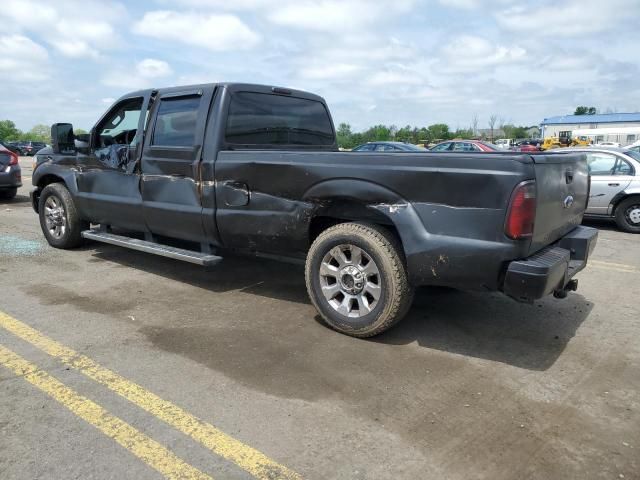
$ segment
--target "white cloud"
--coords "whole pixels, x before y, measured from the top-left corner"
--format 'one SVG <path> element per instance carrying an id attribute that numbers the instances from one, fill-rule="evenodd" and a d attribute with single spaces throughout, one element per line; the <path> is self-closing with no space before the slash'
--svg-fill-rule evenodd
<path id="1" fill-rule="evenodd" d="M 0 72 L 2 72 L 3 81 L 20 80 L 40 80 L 46 77 L 48 54 L 46 49 L 25 36 L 14 34 L 16 35 L 0 36 Z"/>
<path id="2" fill-rule="evenodd" d="M 155 59 L 147 58 L 138 63 L 136 67 L 136 70 L 141 77 L 146 78 L 155 78 L 164 77 L 169 75 L 173 73 L 171 67 L 167 62 L 160 60 Z"/>
<path id="3" fill-rule="evenodd" d="M 398 85 L 419 85 L 424 83 L 424 80 L 418 75 L 412 72 L 400 70 L 396 71 L 391 70 L 389 71 L 383 71 L 374 73 L 374 74 L 365 80 L 370 85 L 378 87 Z"/>
<path id="4" fill-rule="evenodd" d="M 458 8 L 465 9 L 471 9 L 478 8 L 481 2 L 478 0 L 438 0 L 438 3 L 446 7 Z"/>
<path id="5" fill-rule="evenodd" d="M 640 12 L 640 2 L 636 0 L 610 0 L 604 3 L 600 0 L 570 0 L 563 3 L 555 2 L 533 9 L 525 5 L 518 5 L 496 13 L 495 17 L 499 25 L 514 32 L 531 34 L 537 37 L 565 37 L 582 36 L 612 29 L 625 19 L 630 19 L 636 23 Z"/>
<path id="6" fill-rule="evenodd" d="M 252 30 L 236 16 L 228 14 L 208 14 L 182 13 L 175 11 L 164 10 L 148 12 L 134 26 L 134 32 L 141 35 L 193 45 L 215 51 L 238 50 L 250 49 L 259 43 L 261 37 Z"/>
<path id="7" fill-rule="evenodd" d="M 14 28 L 39 34 L 44 34 L 43 39 L 49 43 L 63 55 L 73 58 L 98 58 L 101 51 L 110 49 L 119 44 L 119 37 L 110 22 L 117 20 L 120 22 L 127 21 L 126 10 L 119 3 L 90 0 L 60 0 L 53 3 L 37 0 L 5 0 L 0 11 L 0 18 L 4 17 Z M 87 12 L 90 12 L 91 20 L 87 20 Z"/>
<path id="8" fill-rule="evenodd" d="M 353 76 L 362 70 L 362 67 L 356 65 L 344 63 L 333 63 L 335 64 L 309 66 L 303 67 L 300 72 L 301 77 L 308 79 L 320 80 L 339 79 L 343 79 Z"/>
<path id="9" fill-rule="evenodd" d="M 108 86 L 116 87 L 124 89 L 139 89 L 157 86 L 157 80 L 172 75 L 173 71 L 169 64 L 165 61 L 156 59 L 147 58 L 137 63 L 134 68 L 118 68 L 110 72 L 103 78 L 102 83 Z"/>
<path id="10" fill-rule="evenodd" d="M 442 49 L 443 55 L 441 59 L 443 72 L 467 72 L 507 65 L 519 62 L 525 59 L 527 53 L 525 49 L 516 45 L 508 47 L 500 45 L 495 45 L 486 39 L 478 36 L 467 35 L 463 35 L 456 38 Z"/>
<path id="11" fill-rule="evenodd" d="M 268 13 L 268 19 L 276 24 L 298 29 L 321 31 L 338 32 L 342 33 L 356 30 L 380 20 L 407 12 L 415 2 L 411 0 L 399 0 L 395 1 L 381 0 L 376 1 L 356 0 L 322 0 L 318 1 L 304 0 L 288 3 L 285 8 L 274 9 Z"/>

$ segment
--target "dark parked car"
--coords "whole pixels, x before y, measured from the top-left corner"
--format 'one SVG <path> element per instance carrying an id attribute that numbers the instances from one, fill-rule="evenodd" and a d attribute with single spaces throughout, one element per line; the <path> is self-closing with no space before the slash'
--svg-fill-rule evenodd
<path id="1" fill-rule="evenodd" d="M 40 150 L 48 146 L 42 142 L 37 142 L 29 141 L 27 142 L 23 142 L 18 144 L 18 148 L 20 149 L 20 154 L 24 156 L 33 156 Z"/>
<path id="2" fill-rule="evenodd" d="M 9 199 L 14 198 L 17 193 L 17 189 L 22 186 L 21 177 L 21 169 L 18 160 L 18 154 L 0 145 L 0 198 Z"/>
<path id="3" fill-rule="evenodd" d="M 442 142 L 432 147 L 429 151 L 438 152 L 498 152 L 502 151 L 495 145 L 485 142 L 474 140 L 454 140 L 452 141 L 448 141 Z"/>
<path id="4" fill-rule="evenodd" d="M 574 275 L 584 268 L 597 240 L 597 230 L 580 226 L 588 198 L 588 169 L 584 154 L 555 154 L 485 153 L 480 163 L 468 155 L 431 153 L 339 152 L 330 113 L 322 97 L 305 92 L 270 86 L 224 83 L 136 91 L 120 98 L 95 125 L 89 142 L 75 140 L 72 124 L 52 125 L 53 147 L 39 153 L 33 175 L 32 201 L 47 242 L 56 248 L 72 248 L 89 239 L 203 265 L 214 265 L 226 255 L 245 253 L 304 261 L 307 291 L 314 306 L 327 324 L 345 334 L 363 338 L 383 332 L 403 317 L 411 306 L 415 286 L 438 285 L 481 290 L 498 290 L 519 301 L 530 302 L 551 293 L 560 298 L 578 287 Z"/>
<path id="5" fill-rule="evenodd" d="M 380 142 L 370 142 L 358 146 L 352 149 L 352 151 L 357 152 L 375 151 L 378 152 L 425 152 L 427 149 L 415 145 L 401 142 L 382 141 Z"/>
<path id="6" fill-rule="evenodd" d="M 8 142 L 0 141 L 0 146 L 1 146 L 19 155 L 21 154 L 21 149 L 17 146 L 16 142 Z"/>

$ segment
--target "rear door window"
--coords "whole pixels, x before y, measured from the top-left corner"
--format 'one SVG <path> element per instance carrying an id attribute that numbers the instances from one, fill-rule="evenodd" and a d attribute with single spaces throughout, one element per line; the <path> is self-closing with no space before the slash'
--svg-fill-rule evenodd
<path id="1" fill-rule="evenodd" d="M 614 175 L 633 175 L 634 171 L 630 164 L 628 163 L 624 160 L 620 158 L 619 158 L 616 165 L 614 169 Z"/>
<path id="2" fill-rule="evenodd" d="M 475 149 L 473 145 L 469 143 L 465 142 L 456 142 L 458 143 L 454 143 L 453 150 L 453 151 L 460 152 L 470 152 L 475 151 Z"/>
<path id="3" fill-rule="evenodd" d="M 360 152 L 365 151 L 374 151 L 372 150 L 376 147 L 375 146 L 374 144 L 366 144 L 358 147 L 353 150 L 354 151 Z"/>
<path id="4" fill-rule="evenodd" d="M 446 151 L 450 149 L 451 144 L 449 143 L 445 143 L 437 145 L 431 150 L 436 151 Z"/>
<path id="5" fill-rule="evenodd" d="M 232 95 L 227 120 L 225 138 L 227 143 L 237 145 L 290 145 L 329 146 L 334 144 L 335 139 L 333 129 L 329 115 L 323 103 L 314 100 L 288 96 L 247 92 L 239 92 Z"/>
<path id="6" fill-rule="evenodd" d="M 587 153 L 587 158 L 588 166 L 591 176 L 599 176 L 612 175 L 616 164 L 616 158 L 613 154 L 597 153 Z"/>
<path id="7" fill-rule="evenodd" d="M 195 144 L 195 135 L 198 111 L 200 104 L 201 96 L 193 96 L 191 97 L 182 97 L 161 99 L 155 125 L 151 144 L 155 146 L 184 147 L 193 147 Z"/>

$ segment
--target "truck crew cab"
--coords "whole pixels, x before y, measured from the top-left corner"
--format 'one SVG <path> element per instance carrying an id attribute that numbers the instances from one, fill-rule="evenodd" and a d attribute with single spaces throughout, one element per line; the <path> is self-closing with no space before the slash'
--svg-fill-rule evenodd
<path id="1" fill-rule="evenodd" d="M 138 91 L 121 97 L 85 136 L 74 136 L 71 124 L 52 125 L 52 148 L 39 152 L 33 178 L 32 202 L 47 241 L 56 248 L 74 248 L 85 238 L 210 266 L 229 253 L 263 254 L 305 260 L 306 285 L 312 302 L 329 326 L 357 338 L 377 335 L 401 319 L 410 307 L 415 285 L 442 285 L 468 289 L 499 290 L 519 301 L 528 302 L 552 293 L 561 298 L 578 286 L 573 276 L 584 267 L 597 240 L 597 230 L 579 226 L 588 200 L 589 176 L 584 154 L 464 153 L 422 153 L 338 152 L 333 122 L 323 99 L 310 93 L 278 87 L 224 83 Z"/>

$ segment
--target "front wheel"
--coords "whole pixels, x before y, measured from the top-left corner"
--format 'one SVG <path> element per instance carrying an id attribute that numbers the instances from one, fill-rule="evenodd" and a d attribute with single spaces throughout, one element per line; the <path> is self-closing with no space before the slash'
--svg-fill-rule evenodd
<path id="1" fill-rule="evenodd" d="M 388 329 L 404 317 L 411 305 L 414 291 L 409 284 L 400 244 L 388 230 L 374 225 L 355 223 L 343 223 L 330 228 L 321 233 L 313 243 L 307 256 L 305 272 L 307 290 L 312 302 L 326 323 L 339 332 L 361 338 L 374 336 Z"/>
<path id="2" fill-rule="evenodd" d="M 616 223 L 621 230 L 631 233 L 640 233 L 640 197 L 631 197 L 623 201 L 616 207 L 615 218 Z"/>
<path id="3" fill-rule="evenodd" d="M 39 201 L 39 216 L 41 227 L 45 237 L 50 245 L 56 248 L 67 249 L 73 248 L 79 246 L 82 242 L 81 232 L 89 227 L 88 223 L 81 220 L 77 211 L 73 200 L 67 188 L 62 183 L 54 183 L 45 187 L 40 196 Z"/>

